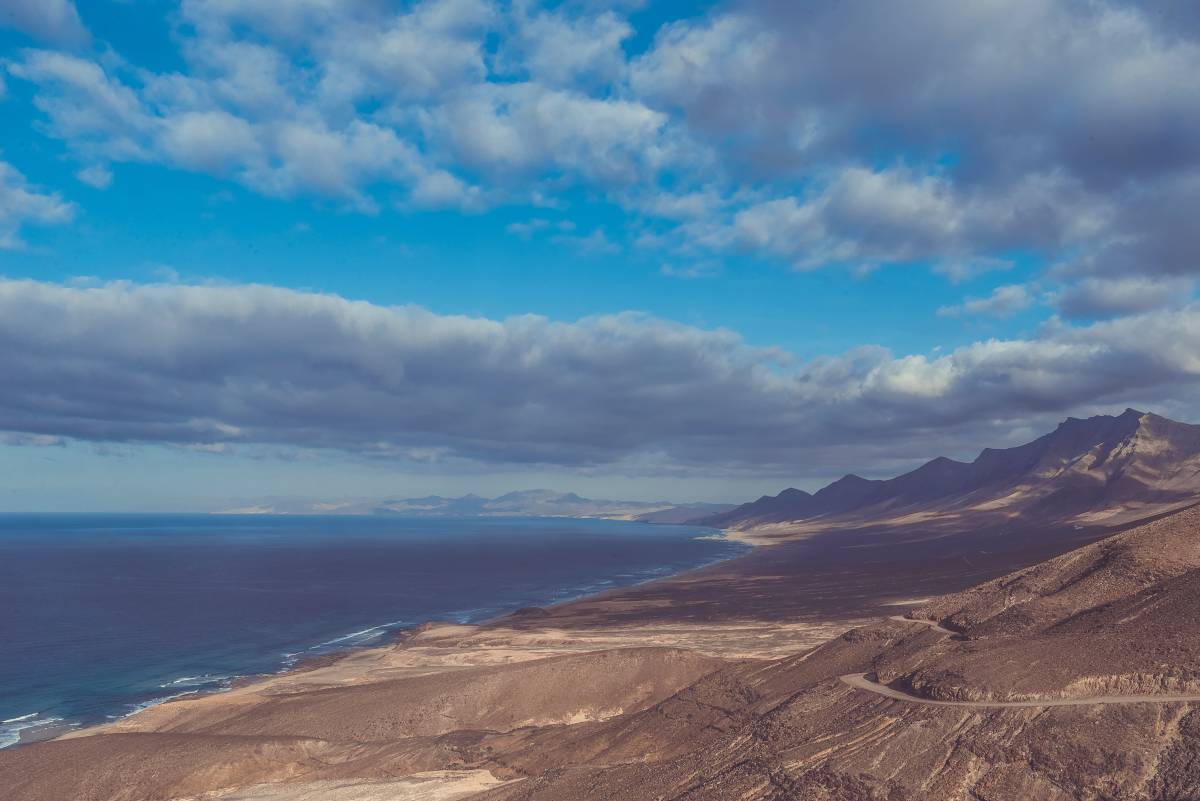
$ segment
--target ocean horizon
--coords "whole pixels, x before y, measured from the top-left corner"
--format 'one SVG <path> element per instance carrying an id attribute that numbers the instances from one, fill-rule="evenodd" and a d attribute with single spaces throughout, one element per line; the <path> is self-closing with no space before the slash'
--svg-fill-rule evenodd
<path id="1" fill-rule="evenodd" d="M 525 607 L 560 603 L 613 588 L 633 585 L 734 557 L 748 548 L 702 527 L 569 518 L 434 518 L 173 514 L 0 514 L 0 624 L 5 646 L 0 656 L 0 748 L 19 743 L 22 731 L 103 723 L 172 698 L 225 688 L 237 677 L 283 671 L 305 658 L 384 643 L 390 634 L 429 620 L 477 623 Z"/>

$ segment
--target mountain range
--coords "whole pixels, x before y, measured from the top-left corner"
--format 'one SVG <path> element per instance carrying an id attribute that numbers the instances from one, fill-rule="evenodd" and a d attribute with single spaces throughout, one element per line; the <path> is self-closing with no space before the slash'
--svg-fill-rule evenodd
<path id="1" fill-rule="evenodd" d="M 661 523 L 682 523 L 698 517 L 715 515 L 733 508 L 733 504 L 652 502 L 584 498 L 576 493 L 542 489 L 510 492 L 492 499 L 472 494 L 457 497 L 430 496 L 401 499 L 347 499 L 316 501 L 289 499 L 267 499 L 222 509 L 225 514 L 282 514 L 401 515 L 411 517 L 558 517 L 619 519 Z"/>
<path id="2" fill-rule="evenodd" d="M 1129 408 L 1121 415 L 1066 419 L 1055 430 L 1025 445 L 1003 449 L 985 449 L 970 463 L 939 457 L 903 475 L 884 480 L 872 480 L 849 474 L 812 494 L 794 487 L 695 522 L 730 529 L 861 526 L 865 523 L 935 526 L 958 522 L 1020 518 L 1029 521 L 1111 525 L 1141 518 L 1190 503 L 1200 491 L 1200 427 Z"/>

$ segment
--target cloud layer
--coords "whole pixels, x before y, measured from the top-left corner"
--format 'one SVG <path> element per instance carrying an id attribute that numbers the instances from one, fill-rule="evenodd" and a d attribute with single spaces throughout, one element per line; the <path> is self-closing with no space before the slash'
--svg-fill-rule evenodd
<path id="1" fill-rule="evenodd" d="M 268 195 L 329 197 L 371 214 L 393 201 L 407 208 L 479 208 L 552 199 L 570 187 L 584 187 L 624 208 L 630 230 L 617 238 L 664 251 L 663 261 L 707 259 L 742 251 L 804 269 L 834 264 L 858 269 L 917 261 L 959 279 L 1020 254 L 1056 267 L 1049 280 L 1066 288 L 1088 276 L 1195 275 L 1200 244 L 1190 213 L 1200 199 L 1200 14 L 1195 4 L 1065 3 L 1052 0 L 933 1 L 903 8 L 827 0 L 803 4 L 750 0 L 639 33 L 620 9 L 601 11 L 587 3 L 499 5 L 482 0 L 425 0 L 399 8 L 375 2 L 183 0 L 174 18 L 183 69 L 154 72 L 106 54 L 31 48 L 12 59 L 7 71 L 34 87 L 46 130 L 68 144 L 92 185 L 106 186 L 112 162 L 152 162 L 223 177 Z M 52 43 L 72 38 L 79 16 L 64 2 L 4 7 L 8 22 Z"/>
<path id="2" fill-rule="evenodd" d="M 1150 400 L 1168 412 L 1194 395 L 1200 365 L 1200 307 L 1076 327 L 1055 327 L 1035 339 L 981 342 L 940 356 L 897 356 L 879 347 L 800 364 L 781 351 L 751 347 L 731 332 L 704 330 L 631 313 L 561 323 L 530 315 L 499 320 L 437 315 L 416 307 L 389 307 L 272 287 L 108 284 L 88 286 L 5 280 L 0 285 L 0 427 L 14 436 L 197 446 L 277 446 L 287 449 L 334 449 L 367 458 L 487 465 L 546 465 L 602 470 L 644 465 L 676 473 L 823 474 L 859 459 L 904 459 L 1006 439 L 1066 413 Z"/>

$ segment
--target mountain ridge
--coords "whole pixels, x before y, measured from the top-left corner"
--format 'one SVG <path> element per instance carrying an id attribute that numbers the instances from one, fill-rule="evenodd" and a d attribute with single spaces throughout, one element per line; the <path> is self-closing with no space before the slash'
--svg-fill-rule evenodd
<path id="1" fill-rule="evenodd" d="M 984 448 L 974 460 L 965 462 L 939 456 L 904 474 L 888 479 L 866 479 L 851 473 L 812 493 L 793 488 L 694 522 L 736 530 L 792 523 L 861 524 L 875 522 L 892 524 L 906 518 L 927 523 L 978 517 L 979 513 L 994 517 L 1018 517 L 1042 520 L 1077 520 L 1087 524 L 1108 524 L 1164 511 L 1200 494 L 1200 427 L 1130 408 L 1118 415 L 1097 415 L 1085 419 L 1068 417 L 1052 431 L 1025 444 L 1007 448 Z"/>

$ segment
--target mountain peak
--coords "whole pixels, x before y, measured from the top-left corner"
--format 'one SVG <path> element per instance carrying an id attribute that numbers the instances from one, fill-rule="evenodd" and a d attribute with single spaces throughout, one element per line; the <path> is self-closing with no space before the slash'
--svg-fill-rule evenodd
<path id="1" fill-rule="evenodd" d="M 1057 428 L 1072 427 L 1083 425 L 1103 425 L 1115 422 L 1130 422 L 1138 420 L 1145 416 L 1144 412 L 1128 407 L 1120 415 L 1095 415 L 1085 418 L 1069 416 L 1060 423 Z"/>

